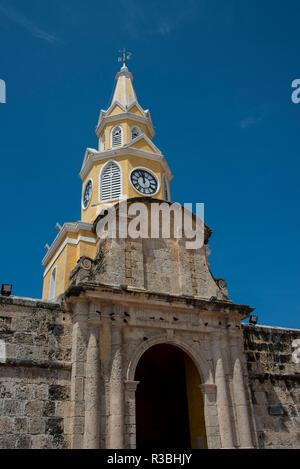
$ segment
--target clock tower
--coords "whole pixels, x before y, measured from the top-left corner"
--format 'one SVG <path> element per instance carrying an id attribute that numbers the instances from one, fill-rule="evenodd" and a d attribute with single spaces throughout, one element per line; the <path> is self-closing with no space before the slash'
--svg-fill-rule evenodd
<path id="1" fill-rule="evenodd" d="M 47 252 L 43 260 L 44 274 L 43 299 L 55 299 L 65 292 L 69 285 L 70 274 L 76 265 L 79 258 L 83 256 L 94 258 L 96 251 L 96 235 L 92 229 L 94 222 L 103 210 L 124 200 L 141 196 L 170 201 L 170 182 L 173 177 L 163 154 L 152 141 L 155 134 L 149 110 L 144 110 L 139 103 L 133 85 L 133 77 L 126 64 L 126 54 L 123 54 L 123 64 L 115 79 L 116 83 L 112 100 L 107 110 L 101 110 L 96 130 L 96 134 L 98 138 L 98 149 L 87 148 L 83 159 L 83 163 L 79 174 L 82 181 L 81 220 L 74 223 L 66 223 L 61 227 L 57 224 L 58 234 L 50 247 L 46 245 Z"/>

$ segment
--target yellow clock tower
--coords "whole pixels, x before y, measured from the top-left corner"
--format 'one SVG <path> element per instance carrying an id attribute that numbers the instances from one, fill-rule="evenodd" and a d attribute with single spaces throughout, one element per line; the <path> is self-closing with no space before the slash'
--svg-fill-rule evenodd
<path id="1" fill-rule="evenodd" d="M 87 148 L 79 175 L 82 181 L 81 220 L 74 223 L 66 223 L 61 227 L 57 225 L 59 232 L 51 246 L 46 245 L 47 252 L 43 260 L 44 272 L 43 299 L 55 299 L 65 292 L 69 285 L 70 274 L 81 256 L 95 257 L 97 236 L 92 229 L 95 220 L 105 207 L 115 204 L 123 200 L 140 196 L 153 197 L 163 200 L 170 200 L 170 193 L 169 184 L 172 177 L 169 167 L 162 153 L 155 145 L 152 140 L 155 134 L 149 110 L 144 110 L 139 104 L 132 84 L 133 78 L 126 64 L 126 54 L 123 52 L 123 65 L 116 76 L 116 84 L 111 104 L 107 110 L 101 110 L 96 130 L 96 134 L 99 140 L 98 149 Z"/>

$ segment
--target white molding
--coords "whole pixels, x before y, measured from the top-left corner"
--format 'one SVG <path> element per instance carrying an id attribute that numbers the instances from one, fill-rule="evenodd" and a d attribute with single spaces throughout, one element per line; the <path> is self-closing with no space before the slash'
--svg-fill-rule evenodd
<path id="1" fill-rule="evenodd" d="M 105 143 L 105 130 L 102 134 L 100 142 L 100 150 L 101 152 L 105 151 L 106 148 L 104 147 L 106 146 Z M 100 140 L 100 137 L 99 138 Z"/>
<path id="2" fill-rule="evenodd" d="M 80 222 L 72 224 L 73 223 L 65 223 L 62 228 L 60 232 L 57 235 L 45 256 L 44 257 L 42 261 L 42 266 L 46 266 L 49 261 L 54 254 L 56 250 L 59 246 L 65 236 L 70 232 L 75 233 L 79 232 L 79 230 L 89 231 L 92 232 L 92 229 L 93 225 L 89 223 L 81 222 Z"/>
<path id="3" fill-rule="evenodd" d="M 50 283 L 48 297 L 49 301 L 54 300 L 55 296 L 56 285 L 57 271 L 57 266 L 55 266 L 51 273 Z"/>
<path id="4" fill-rule="evenodd" d="M 81 203 L 83 211 L 84 210 L 86 210 L 89 206 L 90 205 L 93 193 L 93 180 L 90 178 L 89 178 L 84 186 L 82 193 L 82 203 Z M 84 193 L 87 185 L 89 182 L 90 180 L 92 184 L 92 189 L 91 196 L 88 203 L 86 207 L 84 207 L 83 200 Z"/>
<path id="5" fill-rule="evenodd" d="M 98 183 L 98 202 L 101 203 L 109 202 L 114 200 L 118 200 L 122 198 L 123 190 L 123 173 L 121 165 L 116 161 L 112 159 L 108 161 L 102 166 L 102 167 L 99 174 Z M 117 198 L 111 199 L 101 200 L 101 182 L 102 174 L 107 165 L 111 164 L 109 163 L 114 163 L 119 167 L 120 171 L 120 196 Z"/>
<path id="6" fill-rule="evenodd" d="M 147 111 L 146 111 L 141 107 L 136 99 L 131 103 L 131 104 L 127 106 L 127 112 L 129 112 L 131 108 L 135 107 L 134 106 L 138 108 L 141 113 L 147 118 Z"/>
<path id="7" fill-rule="evenodd" d="M 96 162 L 112 158 L 116 159 L 117 157 L 127 155 L 138 156 L 145 159 L 152 160 L 160 162 L 164 170 L 168 177 L 168 181 L 172 180 L 173 176 L 165 159 L 162 154 L 152 153 L 141 150 L 136 149 L 132 147 L 127 147 L 123 146 L 123 147 L 116 148 L 95 154 L 90 155 L 88 159 L 83 164 L 79 176 L 83 181 L 93 166 L 95 162 Z"/>
<path id="8" fill-rule="evenodd" d="M 149 131 L 152 138 L 154 137 L 155 133 L 150 117 L 151 116 L 147 117 L 140 116 L 130 112 L 123 112 L 125 113 L 121 113 L 110 116 L 105 116 L 99 120 L 98 124 L 95 132 L 99 139 L 99 137 L 103 128 L 105 124 L 113 122 L 116 122 L 124 120 L 132 120 L 141 123 L 145 124 L 148 128 Z"/>
<path id="9" fill-rule="evenodd" d="M 86 148 L 86 150 L 84 156 L 83 163 L 87 160 L 90 154 L 93 154 L 91 155 L 99 153 L 98 150 L 90 148 Z"/>
<path id="10" fill-rule="evenodd" d="M 76 239 L 72 238 L 67 238 L 59 249 L 51 262 L 45 271 L 43 277 L 45 277 L 51 268 L 54 264 L 66 245 L 70 244 L 73 245 L 78 245 L 78 243 L 82 241 L 92 243 L 94 244 L 98 241 L 94 238 L 90 238 L 82 236 L 80 236 Z"/>
<path id="11" fill-rule="evenodd" d="M 114 100 L 106 111 L 102 110 L 100 114 L 100 118 L 101 117 L 101 113 L 103 113 L 103 118 L 107 118 L 112 117 L 114 116 L 110 116 L 106 115 L 108 114 L 113 110 L 115 106 L 118 106 L 122 108 L 125 114 L 127 112 L 126 107 L 117 99 L 115 100 Z"/>
<path id="12" fill-rule="evenodd" d="M 126 76 L 123 75 L 123 80 L 124 84 L 123 82 L 124 90 L 124 102 L 126 109 L 127 107 L 127 91 L 126 80 Z"/>
<path id="13" fill-rule="evenodd" d="M 162 155 L 161 151 L 157 148 L 155 144 L 150 140 L 146 134 L 142 133 L 140 135 L 123 146 L 126 148 L 132 147 L 132 145 L 142 139 L 144 139 L 158 154 Z"/>
<path id="14" fill-rule="evenodd" d="M 159 191 L 161 186 L 160 183 L 160 181 L 158 177 L 153 171 L 148 168 L 140 166 L 133 168 L 130 172 L 129 177 L 129 181 L 132 187 L 137 193 L 143 195 L 141 196 L 151 197 L 155 196 Z M 131 175 L 133 171 L 137 170 L 139 169 L 144 170 L 149 173 L 153 175 L 157 182 L 157 191 L 151 194 L 145 194 L 137 190 L 132 183 L 131 179 Z"/>
<path id="15" fill-rule="evenodd" d="M 168 195 L 168 201 L 171 201 L 170 192 L 170 186 L 166 173 L 164 173 L 162 178 L 163 188 L 163 193 L 164 191 L 164 184 L 166 184 L 167 191 Z M 164 196 L 164 193 L 163 194 Z"/>

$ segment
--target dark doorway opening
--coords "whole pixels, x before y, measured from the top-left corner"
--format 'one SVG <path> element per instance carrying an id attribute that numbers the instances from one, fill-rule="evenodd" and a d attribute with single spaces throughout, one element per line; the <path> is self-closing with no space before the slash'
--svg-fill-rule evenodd
<path id="1" fill-rule="evenodd" d="M 167 344 L 160 344 L 152 347 L 143 354 L 136 369 L 135 380 L 140 381 L 136 393 L 136 422 L 137 448 L 152 449 L 166 449 L 191 448 L 189 417 L 185 367 L 185 353 L 177 347 Z"/>

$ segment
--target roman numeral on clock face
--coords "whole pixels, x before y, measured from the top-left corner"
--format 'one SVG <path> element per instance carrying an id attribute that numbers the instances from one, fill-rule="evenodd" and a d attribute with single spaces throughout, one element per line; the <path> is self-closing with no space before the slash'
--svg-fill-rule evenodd
<path id="1" fill-rule="evenodd" d="M 156 193 L 158 189 L 158 180 L 156 176 L 149 171 L 142 168 L 137 168 L 132 171 L 130 177 L 131 184 L 132 184 L 136 191 L 146 195 L 152 195 Z"/>

